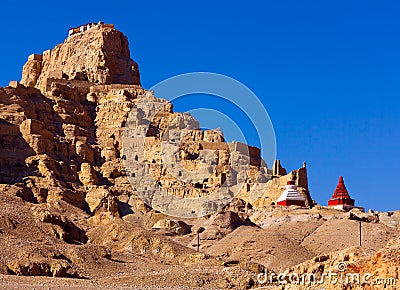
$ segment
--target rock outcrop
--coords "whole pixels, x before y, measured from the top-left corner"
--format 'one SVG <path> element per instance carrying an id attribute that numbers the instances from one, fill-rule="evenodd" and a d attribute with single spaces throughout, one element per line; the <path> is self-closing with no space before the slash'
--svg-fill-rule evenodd
<path id="1" fill-rule="evenodd" d="M 306 165 L 288 173 L 278 159 L 270 170 L 263 160 L 258 148 L 235 142 L 227 143 L 221 130 L 201 130 L 198 121 L 187 113 L 174 112 L 172 104 L 141 87 L 138 66 L 130 57 L 127 38 L 112 26 L 99 23 L 86 26 L 84 30 L 74 31 L 63 43 L 44 53 L 30 56 L 24 67 L 21 82 L 10 82 L 9 86 L 0 89 L 0 201 L 3 207 L 0 217 L 0 241 L 5 245 L 0 260 L 0 272 L 9 274 L 72 277 L 91 275 L 99 268 L 109 268 L 112 277 L 120 267 L 133 271 L 129 265 L 134 264 L 140 259 L 146 267 L 149 261 L 157 265 L 186 265 L 199 264 L 241 272 L 245 267 L 255 277 L 256 272 L 265 267 L 280 270 L 295 265 L 313 257 L 353 246 L 358 240 L 358 221 L 365 222 L 364 228 L 370 234 L 364 243 L 376 250 L 396 235 L 399 227 L 399 213 L 366 213 L 354 210 L 348 213 L 316 206 L 309 192 Z M 162 200 L 153 207 L 154 190 L 161 188 L 171 197 L 178 197 L 183 204 L 192 200 L 211 198 L 220 188 L 226 197 L 221 204 L 206 202 L 190 209 L 196 214 L 188 217 L 169 216 L 163 210 L 175 205 L 168 199 Z M 277 206 L 276 202 L 288 181 L 295 183 L 311 209 Z M 124 146 L 124 138 L 131 128 L 142 129 L 143 146 L 141 154 Z M 223 279 L 222 287 L 252 287 L 258 283 L 250 278 L 238 284 L 231 278 Z M 51 246 L 62 250 L 41 255 L 31 254 Z M 202 276 L 195 285 L 214 285 Z M 137 145 L 138 135 L 131 135 L 132 144 Z M 150 176 L 150 185 L 145 184 L 144 174 Z M 342 242 L 341 232 L 346 232 L 347 240 Z M 334 231 L 337 235 L 321 239 Z M 129 167 L 129 160 L 136 162 L 134 167 Z M 203 253 L 194 253 L 198 246 Z"/>
<path id="2" fill-rule="evenodd" d="M 294 180 L 312 207 L 312 201 L 308 191 L 306 169 L 302 168 L 287 175 L 285 170 L 278 164 L 273 175 L 261 158 L 259 149 L 245 144 L 225 142 L 222 131 L 214 130 L 201 131 L 197 121 L 191 115 L 173 112 L 172 104 L 164 100 L 158 99 L 140 86 L 138 66 L 130 57 L 127 38 L 111 25 L 99 23 L 87 25 L 82 29 L 73 30 L 67 39 L 53 49 L 40 54 L 31 55 L 23 69 L 21 83 L 10 81 L 10 86 L 0 89 L 0 139 L 3 145 L 0 154 L 0 183 L 23 182 L 31 191 L 37 201 L 45 203 L 48 196 L 56 197 L 61 194 L 50 194 L 56 189 L 79 191 L 90 197 L 98 189 L 107 185 L 111 199 L 115 197 L 122 215 L 129 212 L 129 206 L 135 211 L 138 203 L 137 190 L 146 185 L 132 182 L 131 174 L 148 174 L 152 176 L 151 182 L 155 182 L 170 195 L 186 199 L 204 197 L 223 189 L 229 201 L 234 195 L 257 206 L 271 205 L 281 193 L 287 180 Z M 156 107 L 147 108 L 155 115 L 148 126 L 144 146 L 144 161 L 127 174 L 126 165 L 127 153 L 123 152 L 123 139 L 125 126 L 133 121 L 128 119 L 136 111 L 135 121 L 138 127 L 145 122 L 143 113 L 137 105 L 138 100 L 145 100 L 149 106 L 158 103 L 163 107 L 155 112 Z M 163 145 L 165 137 L 185 132 L 175 156 L 174 149 Z M 207 212 L 223 207 L 210 202 L 201 205 Z M 170 202 L 166 200 L 160 207 L 169 206 Z M 192 209 L 200 214 L 202 209 Z M 188 179 L 183 170 L 191 175 Z M 87 205 L 80 203 L 81 209 Z M 172 159 L 165 160 L 170 154 Z M 88 198 L 94 204 L 93 198 Z"/>
<path id="3" fill-rule="evenodd" d="M 115 29 L 113 25 L 98 23 L 97 25 L 93 25 L 87 30 L 83 32 L 74 34 L 68 37 L 63 44 L 57 45 L 54 49 L 46 51 L 42 54 L 33 54 L 29 58 L 23 69 L 21 83 L 26 86 L 39 88 L 43 93 L 49 85 L 51 86 L 52 79 L 63 79 L 67 85 L 69 81 L 72 81 L 87 81 L 93 84 L 114 84 L 112 83 L 125 84 L 140 85 L 140 80 L 138 66 L 130 57 L 130 52 L 127 38 L 119 31 Z"/>
<path id="4" fill-rule="evenodd" d="M 127 38 L 112 25 L 97 23 L 71 29 L 68 38 L 51 50 L 30 56 L 23 69 L 21 83 L 14 81 L 0 91 L 0 275 L 75 277 L 89 278 L 73 281 L 85 288 L 93 287 L 91 279 L 95 279 L 104 285 L 120 287 L 122 283 L 137 288 L 218 288 L 246 289 L 264 285 L 257 280 L 257 274 L 266 269 L 278 271 L 321 274 L 341 261 L 347 262 L 350 269 L 358 273 L 372 272 L 378 276 L 399 277 L 399 240 L 388 241 L 399 236 L 400 212 L 383 213 L 354 209 L 348 212 L 316 205 L 309 192 L 306 164 L 288 173 L 277 159 L 270 170 L 260 156 L 260 149 L 237 142 L 226 142 L 221 130 L 201 130 L 198 121 L 187 113 L 174 112 L 172 104 L 141 87 L 138 66 L 130 57 Z M 277 206 L 276 202 L 288 182 L 295 185 L 306 201 L 307 208 L 295 206 Z M 192 200 L 206 200 L 189 208 L 193 215 L 179 215 L 179 205 L 191 205 Z M 217 202 L 211 199 L 219 189 L 225 197 Z M 157 189 L 161 189 L 169 198 L 156 200 Z M 355 247 L 360 241 L 359 223 L 362 222 L 362 247 Z M 309 289 L 288 285 L 284 285 L 284 289 Z M 1 276 L 0 288 L 7 282 Z M 281 286 L 274 281 L 271 286 Z M 178 211 L 169 211 L 175 206 Z"/>

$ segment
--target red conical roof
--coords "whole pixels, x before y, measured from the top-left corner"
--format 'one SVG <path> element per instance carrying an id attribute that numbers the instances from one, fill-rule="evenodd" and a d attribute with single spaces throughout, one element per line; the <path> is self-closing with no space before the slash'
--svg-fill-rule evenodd
<path id="1" fill-rule="evenodd" d="M 328 202 L 328 206 L 345 205 L 349 205 L 354 206 L 354 201 L 350 196 L 347 190 L 342 176 L 340 176 L 338 184 L 333 194 L 331 199 Z"/>
<path id="2" fill-rule="evenodd" d="M 345 198 L 350 199 L 349 193 L 348 192 L 344 183 L 343 177 L 341 176 L 340 176 L 338 184 L 332 196 L 332 198 Z"/>

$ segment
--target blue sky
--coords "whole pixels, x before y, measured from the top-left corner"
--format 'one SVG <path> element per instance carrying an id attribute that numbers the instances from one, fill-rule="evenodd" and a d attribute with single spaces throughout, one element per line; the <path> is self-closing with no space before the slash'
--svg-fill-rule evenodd
<path id="1" fill-rule="evenodd" d="M 229 76 L 248 86 L 260 99 L 268 111 L 274 126 L 277 139 L 277 156 L 288 170 L 297 169 L 305 159 L 308 165 L 311 195 L 321 204 L 325 204 L 333 192 L 339 176 L 343 175 L 350 193 L 358 205 L 379 210 L 400 209 L 398 185 L 400 170 L 399 140 L 400 46 L 400 3 L 393 1 L 253 1 L 243 2 L 221 1 L 179 1 L 73 2 L 24 2 L 2 3 L 0 61 L 0 85 L 5 86 L 9 80 L 20 79 L 22 67 L 29 54 L 42 52 L 63 41 L 69 27 L 92 21 L 102 20 L 114 24 L 129 37 L 132 57 L 138 62 L 144 87 L 149 88 L 167 78 L 178 74 L 197 71 L 215 72 Z M 177 105 L 177 109 L 185 109 L 185 104 Z"/>

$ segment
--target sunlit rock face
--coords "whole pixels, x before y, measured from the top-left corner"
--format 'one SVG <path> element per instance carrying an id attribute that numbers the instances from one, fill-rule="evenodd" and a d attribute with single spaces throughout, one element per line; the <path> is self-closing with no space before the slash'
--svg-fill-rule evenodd
<path id="1" fill-rule="evenodd" d="M 138 66 L 130 57 L 129 44 L 125 35 L 121 32 L 115 29 L 113 25 L 103 24 L 99 23 L 86 26 L 86 30 L 71 35 L 61 44 L 40 54 L 34 54 L 30 56 L 23 69 L 21 83 L 27 86 L 39 88 L 43 93 L 49 83 L 48 79 L 58 79 L 82 81 L 87 81 L 93 84 L 127 84 L 140 85 L 140 80 Z"/>

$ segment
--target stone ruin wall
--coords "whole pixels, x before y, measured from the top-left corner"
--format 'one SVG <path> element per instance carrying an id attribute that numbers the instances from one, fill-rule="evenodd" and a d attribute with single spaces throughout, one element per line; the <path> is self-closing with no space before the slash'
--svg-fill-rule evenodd
<path id="1" fill-rule="evenodd" d="M 108 186 L 119 196 L 119 191 L 128 196 L 134 195 L 126 178 L 122 153 L 122 138 L 124 131 L 124 125 L 135 101 L 146 91 L 137 86 L 129 86 L 125 89 L 121 89 L 124 85 L 91 86 L 80 81 L 72 82 L 66 84 L 66 80 L 48 79 L 49 88 L 41 98 L 45 98 L 52 111 L 51 122 L 25 118 L 15 130 L 27 144 L 26 150 L 31 149 L 30 158 L 18 161 L 26 166 L 28 159 L 31 164 L 37 164 L 36 175 L 29 177 L 37 183 L 47 183 L 38 179 L 48 179 L 50 184 L 63 186 L 69 184 L 77 188 L 83 186 L 93 188 Z M 213 173 L 201 183 L 189 184 L 178 180 L 166 172 L 160 151 L 162 133 L 172 121 L 181 115 L 172 111 L 172 104 L 168 106 L 154 118 L 152 136 L 146 137 L 146 152 L 151 174 L 171 194 L 183 197 L 198 197 L 208 195 L 224 183 L 230 172 L 229 159 L 230 149 L 244 155 L 250 154 L 250 167 L 242 180 L 245 184 L 238 195 L 246 201 L 257 178 L 261 164 L 260 149 L 241 143 L 226 143 L 221 132 L 212 130 L 206 131 L 196 130 L 185 137 L 180 148 L 180 155 L 183 166 L 189 170 L 196 170 L 198 163 L 195 157 L 203 150 L 212 150 L 218 160 Z M 306 170 L 302 168 L 297 171 L 269 180 L 265 194 L 255 203 L 261 205 L 271 205 L 282 191 L 287 180 L 295 180 L 300 189 L 309 199 Z M 27 153 L 17 153 L 15 155 L 27 157 Z M 35 115 L 44 115 L 39 110 Z M 6 154 L 11 158 L 14 154 Z M 4 164 L 6 159 L 2 158 Z"/>
<path id="2" fill-rule="evenodd" d="M 122 34 L 109 27 L 103 28 L 99 27 L 75 36 L 41 55 L 37 54 L 30 56 L 23 69 L 21 84 L 12 81 L 7 88 L 0 88 L 0 140 L 2 148 L 0 155 L 0 183 L 18 184 L 31 190 L 37 200 L 44 201 L 52 196 L 68 199 L 67 192 L 82 196 L 77 200 L 105 200 L 114 202 L 117 198 L 121 203 L 135 208 L 147 209 L 137 197 L 127 178 L 127 173 L 123 163 L 125 157 L 122 151 L 122 138 L 129 113 L 137 102 L 146 92 L 140 85 L 137 67 L 133 61 L 128 60 L 127 40 L 120 43 L 120 58 L 124 64 L 132 65 L 133 70 L 128 70 L 124 76 L 114 67 L 117 63 L 95 59 L 110 67 L 104 72 L 91 71 L 87 58 L 83 62 L 71 63 L 62 61 L 70 56 L 70 51 L 74 51 L 73 60 L 82 53 L 88 58 L 97 51 L 78 50 L 76 44 L 89 44 L 91 37 L 97 38 L 102 45 L 108 46 L 115 42 Z M 172 194 L 182 197 L 196 197 L 208 195 L 223 184 L 226 180 L 243 185 L 239 192 L 241 198 L 248 200 L 251 192 L 257 182 L 268 185 L 262 196 L 254 204 L 266 205 L 273 202 L 288 179 L 294 179 L 309 198 L 306 171 L 302 169 L 282 176 L 283 170 L 278 171 L 279 176 L 269 181 L 271 174 L 261 159 L 259 149 L 242 143 L 226 143 L 221 132 L 217 130 L 194 130 L 184 138 L 179 149 L 179 159 L 186 170 L 196 170 L 199 165 L 198 157 L 203 150 L 213 152 L 216 159 L 214 171 L 200 183 L 189 184 L 178 180 L 168 173 L 163 163 L 160 147 L 163 135 L 172 122 L 196 121 L 189 114 L 173 112 L 173 105 L 167 102 L 165 107 L 155 116 L 147 133 L 145 151 L 150 172 L 156 180 Z M 240 160 L 247 160 L 250 165 L 245 171 L 231 173 L 232 156 Z M 85 80 L 81 78 L 84 74 L 93 76 L 92 80 Z M 109 83 L 110 80 L 120 80 L 124 83 Z M 80 204 L 80 208 L 85 208 L 85 204 Z M 105 74 L 114 73 L 113 77 Z M 94 80 L 101 80 L 98 84 Z"/>

